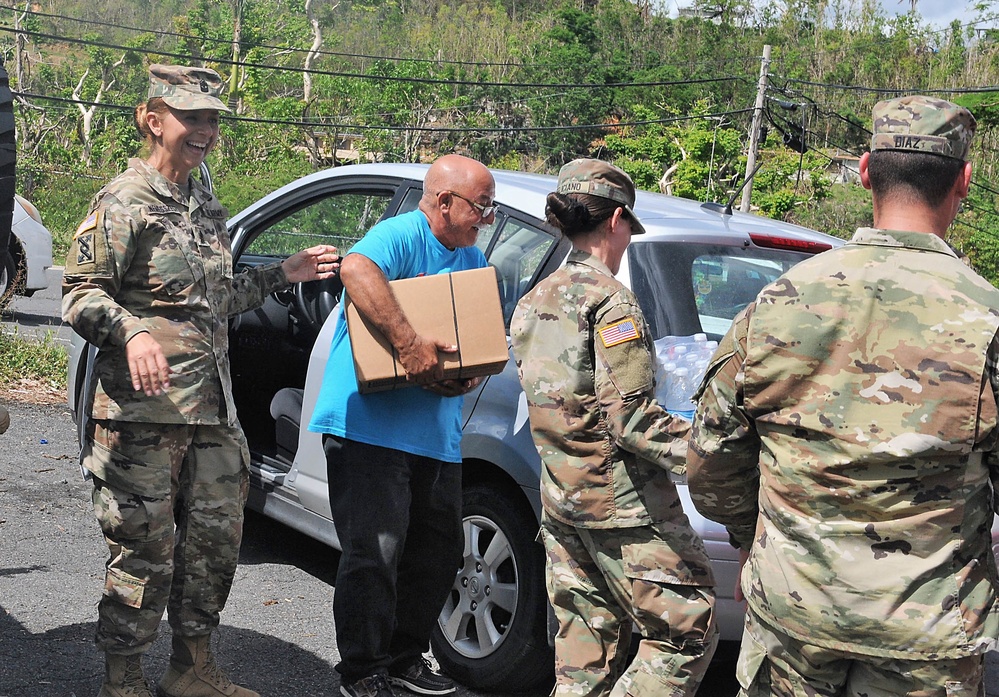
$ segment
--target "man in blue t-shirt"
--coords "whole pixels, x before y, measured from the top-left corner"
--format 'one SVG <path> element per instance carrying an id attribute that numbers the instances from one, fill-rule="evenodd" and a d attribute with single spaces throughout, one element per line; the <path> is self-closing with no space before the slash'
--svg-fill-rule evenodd
<path id="1" fill-rule="evenodd" d="M 379 222 L 341 261 L 340 274 L 345 290 L 358 310 L 381 331 L 396 350 L 410 380 L 431 384 L 363 395 L 358 393 L 352 352 L 342 306 L 318 400 L 308 430 L 324 434 L 331 508 L 342 549 L 334 598 L 334 616 L 340 657 L 341 693 L 345 697 L 389 697 L 394 684 L 425 696 L 454 693 L 455 684 L 425 661 L 431 630 L 453 583 L 463 550 L 461 519 L 461 396 L 475 388 L 480 380 L 444 380 L 439 354 L 457 351 L 457 347 L 428 340 L 414 332 L 387 283 L 391 280 L 484 267 L 487 261 L 475 244 L 479 228 L 493 222 L 495 183 L 488 169 L 477 161 L 457 155 L 445 155 L 428 169 L 418 210 Z"/>

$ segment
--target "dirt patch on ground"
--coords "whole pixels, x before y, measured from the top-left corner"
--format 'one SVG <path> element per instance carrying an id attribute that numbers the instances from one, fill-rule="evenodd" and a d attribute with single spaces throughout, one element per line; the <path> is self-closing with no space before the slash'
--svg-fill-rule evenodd
<path id="1" fill-rule="evenodd" d="M 7 385 L 0 386 L 0 401 L 7 402 L 14 402 L 30 404 L 41 404 L 50 405 L 65 404 L 67 400 L 67 395 L 65 386 L 56 385 L 49 381 L 34 379 L 18 379 Z"/>

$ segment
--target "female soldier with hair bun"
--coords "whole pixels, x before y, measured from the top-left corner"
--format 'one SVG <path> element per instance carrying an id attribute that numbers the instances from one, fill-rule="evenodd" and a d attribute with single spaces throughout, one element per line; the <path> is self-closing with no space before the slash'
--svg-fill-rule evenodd
<path id="1" fill-rule="evenodd" d="M 542 536 L 546 545 L 549 596 L 557 617 L 555 695 L 694 696 L 717 645 L 712 570 L 702 543 L 684 514 L 670 473 L 684 473 L 689 423 L 664 411 L 654 399 L 652 338 L 634 294 L 614 278 L 632 235 L 645 232 L 634 212 L 635 187 L 628 175 L 609 163 L 586 158 L 566 164 L 559 173 L 557 190 L 547 196 L 546 220 L 568 237 L 574 247 L 565 264 L 520 301 L 511 324 L 512 345 L 528 403 L 532 434 L 542 459 Z M 626 664 L 633 624 L 642 635 L 636 658 Z"/>
<path id="2" fill-rule="evenodd" d="M 93 477 L 93 505 L 110 551 L 104 591 L 99 606 L 96 641 L 106 656 L 106 675 L 99 697 L 151 697 L 139 660 L 154 640 L 165 609 L 172 629 L 172 657 L 157 690 L 161 697 L 253 697 L 258 694 L 233 684 L 216 664 L 209 645 L 233 581 L 241 539 L 244 502 L 248 491 L 248 450 L 233 401 L 228 354 L 228 317 L 262 305 L 268 294 L 292 283 L 332 277 L 340 262 L 334 246 L 318 245 L 280 261 L 235 274 L 224 206 L 191 175 L 218 142 L 222 80 L 216 72 L 203 68 L 151 65 L 148 99 L 135 110 L 136 125 L 149 150 L 146 159 L 130 159 L 128 169 L 97 193 L 90 212 L 76 232 L 67 258 L 63 287 L 63 316 L 76 332 L 99 349 L 94 363 L 93 404 L 82 445 L 81 462 Z"/>

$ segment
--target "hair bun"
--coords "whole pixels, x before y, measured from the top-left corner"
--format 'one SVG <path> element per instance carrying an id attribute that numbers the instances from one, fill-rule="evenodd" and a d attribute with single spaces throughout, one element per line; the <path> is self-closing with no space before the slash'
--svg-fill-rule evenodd
<path id="1" fill-rule="evenodd" d="M 546 218 L 548 223 L 558 228 L 566 234 L 591 229 L 596 222 L 588 208 L 579 200 L 569 195 L 556 192 L 552 192 L 547 195 L 546 208 Z"/>

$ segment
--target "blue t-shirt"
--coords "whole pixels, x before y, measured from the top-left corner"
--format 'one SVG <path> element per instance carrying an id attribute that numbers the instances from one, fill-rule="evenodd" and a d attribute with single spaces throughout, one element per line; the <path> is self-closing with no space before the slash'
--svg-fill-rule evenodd
<path id="1" fill-rule="evenodd" d="M 350 439 L 449 462 L 460 462 L 462 397 L 444 397 L 417 386 L 361 395 L 357 390 L 356 374 L 342 304 L 338 310 L 338 320 L 316 407 L 308 428 L 314 432 L 327 433 Z M 380 221 L 348 252 L 361 254 L 375 263 L 390 280 L 479 268 L 487 265 L 484 255 L 476 246 L 449 250 L 436 239 L 424 214 L 418 210 Z"/>

